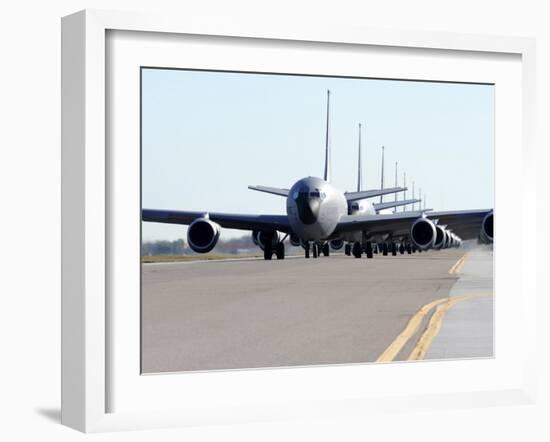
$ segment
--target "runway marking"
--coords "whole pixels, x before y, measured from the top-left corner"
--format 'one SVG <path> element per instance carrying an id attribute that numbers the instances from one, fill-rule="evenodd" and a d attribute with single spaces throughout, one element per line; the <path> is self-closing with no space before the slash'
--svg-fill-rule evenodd
<path id="1" fill-rule="evenodd" d="M 449 269 L 448 273 L 451 274 L 456 274 L 460 273 L 464 265 L 469 252 L 467 252 Z"/>
<path id="2" fill-rule="evenodd" d="M 434 339 L 438 334 L 441 328 L 445 316 L 448 310 L 453 306 L 461 302 L 471 299 L 486 296 L 491 296 L 493 293 L 478 293 L 453 297 L 449 298 L 444 302 L 437 305 L 436 310 L 430 320 L 427 328 L 424 332 L 414 348 L 409 355 L 408 360 L 423 360 L 431 345 Z"/>
<path id="3" fill-rule="evenodd" d="M 425 317 L 431 310 L 433 308 L 443 303 L 447 302 L 449 298 L 443 298 L 431 302 L 423 306 L 409 321 L 406 327 L 377 359 L 376 363 L 390 362 L 394 360 L 394 359 L 411 337 L 415 334 Z"/>

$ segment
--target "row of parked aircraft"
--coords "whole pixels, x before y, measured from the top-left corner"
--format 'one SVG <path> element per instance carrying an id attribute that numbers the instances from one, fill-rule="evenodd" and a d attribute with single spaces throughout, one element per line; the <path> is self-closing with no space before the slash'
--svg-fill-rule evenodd
<path id="1" fill-rule="evenodd" d="M 406 187 L 383 188 L 383 178 L 380 189 L 362 190 L 361 171 L 361 141 L 359 147 L 358 185 L 355 192 L 343 192 L 330 183 L 330 91 L 327 91 L 327 108 L 324 179 L 313 177 L 302 178 L 292 185 L 290 189 L 261 186 L 248 186 L 253 190 L 272 194 L 286 198 L 286 215 L 248 214 L 142 209 L 142 221 L 188 225 L 187 239 L 190 247 L 197 253 L 208 253 L 215 247 L 220 235 L 221 227 L 251 231 L 254 243 L 262 249 L 266 260 L 271 260 L 274 254 L 278 259 L 285 259 L 285 241 L 287 237 L 293 246 L 303 246 L 306 257 L 329 256 L 330 247 L 337 250 L 344 248 L 346 254 L 359 258 L 364 254 L 371 259 L 374 253 L 393 254 L 461 246 L 462 240 L 477 239 L 484 243 L 493 243 L 493 209 L 435 212 L 428 209 L 408 210 L 386 214 L 381 211 L 402 206 L 407 206 L 422 201 L 417 199 L 383 202 L 381 196 L 407 191 Z M 380 197 L 380 203 L 371 202 L 376 197 Z"/>

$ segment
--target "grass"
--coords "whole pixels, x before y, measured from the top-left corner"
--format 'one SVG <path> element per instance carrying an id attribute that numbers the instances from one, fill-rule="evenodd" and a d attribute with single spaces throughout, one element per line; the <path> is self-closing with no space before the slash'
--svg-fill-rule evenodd
<path id="1" fill-rule="evenodd" d="M 154 263 L 177 262 L 199 261 L 206 260 L 235 259 L 247 258 L 256 257 L 260 257 L 260 255 L 248 254 L 236 255 L 238 254 L 205 254 L 203 255 L 165 255 L 143 256 L 141 258 L 141 263 Z"/>

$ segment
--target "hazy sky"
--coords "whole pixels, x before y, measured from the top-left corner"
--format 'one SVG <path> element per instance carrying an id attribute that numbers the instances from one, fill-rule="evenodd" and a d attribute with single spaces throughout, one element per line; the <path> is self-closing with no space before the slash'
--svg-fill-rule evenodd
<path id="1" fill-rule="evenodd" d="M 343 190 L 355 190 L 357 179 L 358 122 L 363 124 L 363 187 L 379 188 L 381 145 L 386 149 L 386 186 L 394 186 L 395 161 L 399 162 L 399 185 L 403 185 L 403 172 L 406 171 L 410 198 L 412 179 L 426 196 L 428 207 L 439 210 L 489 208 L 493 206 L 494 176 L 494 87 L 485 85 L 253 74 L 151 69 L 144 69 L 142 75 L 142 183 L 144 208 L 280 214 L 285 214 L 285 198 L 248 190 L 246 185 L 255 184 L 288 188 L 297 180 L 306 176 L 323 176 L 327 88 L 331 90 L 332 183 Z M 143 240 L 185 238 L 187 227 L 143 222 Z M 245 232 L 223 230 L 224 237 L 239 236 Z"/>

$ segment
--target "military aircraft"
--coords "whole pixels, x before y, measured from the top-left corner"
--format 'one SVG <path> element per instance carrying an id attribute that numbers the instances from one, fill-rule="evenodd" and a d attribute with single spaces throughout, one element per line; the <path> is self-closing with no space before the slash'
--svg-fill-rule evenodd
<path id="1" fill-rule="evenodd" d="M 238 229 L 251 231 L 253 240 L 264 251 L 264 259 L 271 260 L 274 253 L 278 259 L 285 259 L 284 241 L 288 236 L 293 245 L 301 245 L 304 249 L 306 258 L 310 258 L 310 251 L 315 259 L 322 253 L 328 257 L 330 241 L 344 240 L 350 234 L 355 235 L 359 232 L 368 245 L 375 238 L 407 237 L 417 249 L 426 250 L 437 244 L 440 231 L 456 244 L 462 239 L 479 237 L 488 242 L 493 242 L 493 209 L 425 213 L 421 210 L 387 214 L 378 214 L 370 208 L 358 212 L 353 204 L 368 199 L 407 190 L 400 187 L 350 192 L 343 192 L 330 183 L 330 91 L 327 91 L 327 105 L 324 178 L 308 177 L 300 179 L 288 189 L 262 186 L 248 186 L 253 190 L 286 197 L 286 214 L 247 214 L 146 209 L 142 209 L 142 221 L 188 225 L 187 240 L 190 247 L 197 253 L 208 253 L 216 246 L 222 228 Z M 439 230 L 438 225 L 447 227 Z"/>
<path id="2" fill-rule="evenodd" d="M 375 236 L 371 235 L 368 239 L 364 230 L 360 230 L 344 233 L 341 239 L 331 240 L 331 247 L 337 250 L 345 246 L 345 255 L 352 255 L 359 259 L 364 251 L 369 259 L 373 257 L 373 252 L 377 250 L 379 241 L 384 254 L 388 253 L 388 245 L 386 244 L 387 234 L 380 236 Z M 405 206 L 420 201 L 420 199 L 398 200 L 396 196 L 395 201 L 383 202 L 382 197 L 379 203 L 373 203 L 367 199 L 349 202 L 348 215 L 375 215 L 384 210 L 401 206 Z M 361 140 L 362 126 L 359 122 L 358 127 L 358 152 L 357 185 L 357 192 L 362 192 L 362 145 Z M 381 180 L 380 187 L 384 190 L 384 147 L 382 147 Z M 395 188 L 398 188 L 396 182 Z M 406 190 L 405 186 L 402 190 Z"/>

